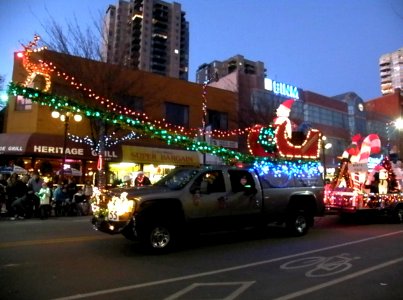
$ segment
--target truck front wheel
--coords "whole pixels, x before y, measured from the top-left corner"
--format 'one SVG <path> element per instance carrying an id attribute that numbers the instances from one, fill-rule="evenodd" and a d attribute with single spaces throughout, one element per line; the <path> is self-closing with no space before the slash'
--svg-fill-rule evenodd
<path id="1" fill-rule="evenodd" d="M 140 232 L 139 235 L 140 240 L 147 248 L 155 253 L 163 253 L 172 250 L 176 241 L 176 234 L 172 226 L 166 223 L 154 223 L 149 225 Z"/>
<path id="2" fill-rule="evenodd" d="M 294 236 L 302 236 L 306 234 L 308 232 L 310 224 L 309 220 L 305 211 L 301 210 L 297 211 L 295 211 L 290 213 L 287 218 L 286 223 L 286 227 L 290 234 Z"/>

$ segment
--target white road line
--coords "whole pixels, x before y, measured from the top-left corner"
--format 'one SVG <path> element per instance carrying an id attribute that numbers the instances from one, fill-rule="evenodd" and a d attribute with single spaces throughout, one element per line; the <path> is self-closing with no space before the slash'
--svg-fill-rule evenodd
<path id="1" fill-rule="evenodd" d="M 117 293 L 140 288 L 153 286 L 175 282 L 192 279 L 200 277 L 214 275 L 222 273 L 260 266 L 262 265 L 280 261 L 305 255 L 338 248 L 361 243 L 392 236 L 395 235 L 403 234 L 403 230 L 393 232 L 381 235 L 343 243 L 314 250 L 307 251 L 291 255 L 256 262 L 227 268 L 220 269 L 199 273 L 183 276 L 148 282 L 126 286 L 110 289 L 102 290 L 81 294 L 73 295 L 55 299 L 53 300 L 67 300 L 80 299 L 108 294 Z"/>
<path id="2" fill-rule="evenodd" d="M 327 287 L 358 277 L 385 267 L 402 262 L 403 262 L 403 257 L 399 257 L 401 258 L 396 259 L 374 266 L 359 271 L 327 282 L 298 291 L 278 298 L 272 300 L 287 300 L 302 296 Z"/>
<path id="3" fill-rule="evenodd" d="M 254 281 L 250 281 L 252 282 L 230 282 L 208 283 L 194 283 L 182 290 L 164 299 L 165 300 L 174 300 L 178 299 L 187 293 L 199 287 L 206 287 L 206 286 L 214 288 L 214 287 L 229 286 L 239 286 L 239 287 L 223 298 L 219 299 L 222 300 L 231 300 L 235 299 L 247 289 L 256 282 Z"/>

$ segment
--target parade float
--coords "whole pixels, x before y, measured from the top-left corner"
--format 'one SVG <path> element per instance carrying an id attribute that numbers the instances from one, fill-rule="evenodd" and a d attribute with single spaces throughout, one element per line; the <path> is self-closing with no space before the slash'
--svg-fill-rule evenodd
<path id="1" fill-rule="evenodd" d="M 332 182 L 328 183 L 325 188 L 325 202 L 327 213 L 337 213 L 343 216 L 349 215 L 360 214 L 368 216 L 385 216 L 390 217 L 393 221 L 401 223 L 403 220 L 403 214 L 402 171 L 398 162 L 393 162 L 388 155 L 381 155 L 381 143 L 377 134 L 371 134 L 364 138 L 358 134 L 353 136 L 351 145 L 344 151 L 339 167 Z"/>

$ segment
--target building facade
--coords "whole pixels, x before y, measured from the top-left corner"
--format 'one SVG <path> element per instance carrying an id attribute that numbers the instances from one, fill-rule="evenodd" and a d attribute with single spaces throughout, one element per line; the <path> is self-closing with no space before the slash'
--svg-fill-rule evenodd
<path id="1" fill-rule="evenodd" d="M 209 85 L 233 91 L 238 95 L 239 112 L 238 117 L 241 129 L 256 124 L 270 124 L 276 116 L 276 110 L 283 101 L 291 98 L 295 100 L 290 113 L 290 119 L 294 124 L 293 131 L 303 132 L 310 128 L 318 128 L 327 139 L 326 143 L 333 144 L 330 149 L 323 149 L 324 162 L 330 169 L 338 166 L 342 153 L 351 143 L 351 139 L 354 135 L 359 134 L 364 137 L 371 133 L 377 133 L 381 139 L 382 149 L 382 154 L 390 153 L 392 148 L 400 155 L 403 151 L 400 146 L 400 140 L 399 133 L 393 125 L 394 120 L 401 116 L 402 97 L 400 92 L 396 90 L 394 94 L 365 102 L 353 91 L 330 97 L 325 96 L 265 77 L 263 64 L 258 69 L 263 72 L 247 72 L 241 67 L 232 69 L 229 73 L 228 62 L 223 66 L 219 61 L 201 66 L 197 73 L 200 82 L 214 75 L 215 71 L 218 75 Z M 247 151 L 246 142 L 239 138 L 240 151 Z M 260 63 L 248 60 L 248 65 L 260 65 Z M 224 62 L 235 61 L 241 61 L 231 58 Z M 327 174 L 331 175 L 332 171 L 328 170 Z M 237 66 L 245 66 L 242 62 Z M 240 54 L 237 58 L 243 58 Z"/>
<path id="2" fill-rule="evenodd" d="M 382 95 L 393 94 L 395 89 L 403 90 L 403 47 L 393 52 L 382 55 L 379 60 L 380 75 L 381 83 L 381 91 Z"/>
<path id="3" fill-rule="evenodd" d="M 158 0 L 130 0 L 130 2 L 120 0 L 116 5 L 110 5 L 106 12 L 105 18 L 103 52 L 107 63 L 120 64 L 132 68 L 184 80 L 188 80 L 189 55 L 189 24 L 186 20 L 185 13 L 181 9 L 181 5 L 175 2 L 171 3 Z"/>
<path id="4" fill-rule="evenodd" d="M 101 111 L 106 111 L 114 115 L 102 133 L 108 140 L 114 140 L 118 143 L 109 143 L 102 154 L 110 174 L 109 183 L 126 176 L 133 177 L 136 172 L 143 171 L 154 181 L 170 168 L 182 165 L 198 165 L 204 163 L 220 163 L 219 159 L 211 155 L 206 158 L 196 151 L 189 151 L 180 145 L 152 137 L 152 129 L 156 135 L 166 130 L 189 136 L 193 140 L 203 139 L 201 132 L 203 118 L 220 130 L 235 130 L 237 126 L 237 96 L 232 92 L 138 70 L 130 69 L 62 54 L 45 50 L 31 54 L 28 68 L 17 52 L 14 60 L 13 83 L 25 83 L 35 65 L 41 67 L 53 65 L 49 70 L 51 85 L 44 98 L 53 97 L 62 97 L 66 103 L 57 108 L 61 114 L 68 105 L 71 112 L 69 99 L 73 99 L 75 103 L 85 105 L 86 109 L 80 110 L 84 120 L 78 123 L 71 118 L 68 123 L 52 118 L 51 113 L 56 108 L 39 101 L 32 101 L 33 93 L 25 97 L 17 92 L 15 97 L 10 97 L 9 103 L 6 109 L 4 133 L 0 134 L 0 165 L 18 164 L 28 170 L 43 170 L 44 166 L 53 174 L 62 168 L 63 151 L 65 154 L 65 164 L 81 171 L 84 179 L 96 174 L 99 154 L 94 143 L 88 143 L 89 138 L 100 132 L 102 119 L 108 118 Z M 233 137 L 224 136 L 208 140 L 217 145 L 225 144 L 237 150 L 236 142 Z M 29 86 L 42 92 L 46 86 L 44 76 L 38 73 Z M 128 117 L 138 120 L 137 126 L 114 125 L 113 120 L 121 120 Z M 212 99 L 204 117 L 203 106 L 203 97 L 205 93 Z M 92 118 L 87 118 L 87 114 L 92 114 Z M 103 109 L 94 114 L 101 106 Z"/>

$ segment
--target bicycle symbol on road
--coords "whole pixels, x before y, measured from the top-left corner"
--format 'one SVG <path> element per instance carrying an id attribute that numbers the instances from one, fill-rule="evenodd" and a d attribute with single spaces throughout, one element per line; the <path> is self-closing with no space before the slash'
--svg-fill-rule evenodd
<path id="1" fill-rule="evenodd" d="M 346 271 L 352 267 L 351 261 L 361 257 L 353 257 L 347 253 L 343 253 L 338 255 L 329 257 L 324 257 L 322 256 L 303 258 L 295 260 L 285 263 L 280 266 L 281 269 L 296 269 L 309 267 L 314 266 L 314 267 L 305 273 L 305 277 L 323 277 L 332 275 L 340 273 Z"/>

